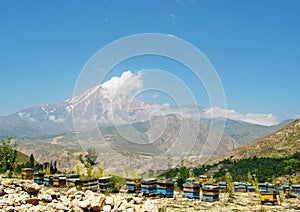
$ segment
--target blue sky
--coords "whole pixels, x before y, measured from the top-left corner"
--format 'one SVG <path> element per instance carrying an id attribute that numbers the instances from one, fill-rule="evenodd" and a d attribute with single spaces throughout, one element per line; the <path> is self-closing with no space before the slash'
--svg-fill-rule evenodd
<path id="1" fill-rule="evenodd" d="M 272 113 L 280 119 L 293 118 L 299 116 L 300 97 L 300 1 L 238 0 L 219 1 L 215 0 L 186 1 L 182 0 L 150 1 L 67 1 L 36 1 L 32 0 L 26 1 L 0 0 L 0 68 L 1 72 L 0 83 L 0 116 L 7 115 L 28 107 L 46 103 L 58 103 L 72 97 L 75 84 L 80 72 L 84 65 L 93 54 L 105 45 L 123 37 L 139 33 L 161 33 L 172 34 L 191 43 L 202 51 L 209 59 L 214 66 L 222 82 L 226 96 L 228 108 L 244 113 Z M 148 62 L 144 63 L 145 68 L 154 66 Z M 131 68 L 137 72 L 141 65 Z M 199 104 L 203 103 L 199 97 Z"/>

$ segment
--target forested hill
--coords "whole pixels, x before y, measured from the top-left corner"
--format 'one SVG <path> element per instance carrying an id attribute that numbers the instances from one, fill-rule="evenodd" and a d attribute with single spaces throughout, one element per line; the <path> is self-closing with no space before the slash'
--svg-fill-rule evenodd
<path id="1" fill-rule="evenodd" d="M 290 156 L 300 151 L 300 118 L 299 118 L 289 124 L 276 132 L 264 138 L 256 140 L 257 141 L 252 142 L 224 155 L 216 157 L 209 161 L 210 164 L 213 164 L 217 162 L 228 158 L 235 159 L 243 159 L 250 158 L 255 156 L 258 157 L 262 157 L 279 158 L 283 157 Z"/>

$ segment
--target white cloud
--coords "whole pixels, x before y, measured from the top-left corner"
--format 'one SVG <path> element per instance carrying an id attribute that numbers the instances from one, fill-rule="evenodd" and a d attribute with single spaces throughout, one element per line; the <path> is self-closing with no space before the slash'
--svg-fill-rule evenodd
<path id="1" fill-rule="evenodd" d="M 236 111 L 234 110 L 225 109 L 218 107 L 210 107 L 212 108 L 208 108 L 204 109 L 204 111 L 201 115 L 202 117 L 207 118 L 224 118 L 225 115 L 227 119 L 229 119 L 247 122 L 249 123 L 262 125 L 269 126 L 275 125 L 279 123 L 278 119 L 275 115 L 271 114 L 248 113 L 244 114 Z"/>
<path id="2" fill-rule="evenodd" d="M 110 99 L 118 97 L 123 95 L 128 96 L 130 96 L 136 92 L 142 89 L 143 85 L 141 74 L 142 73 L 138 73 L 135 75 L 130 71 L 126 71 L 119 77 L 113 77 L 109 80 L 100 85 L 104 89 L 101 91 L 101 95 L 106 98 L 110 98 Z"/>
<path id="3" fill-rule="evenodd" d="M 229 119 L 268 126 L 274 125 L 279 123 L 277 117 L 272 114 L 246 113 L 246 114 L 235 111 L 236 110 L 225 109 L 218 107 L 213 107 L 204 109 L 200 108 L 193 104 L 185 106 L 172 106 L 168 104 L 148 104 L 137 99 L 135 97 L 143 91 L 143 76 L 142 72 L 134 74 L 130 71 L 126 71 L 119 77 L 114 77 L 100 85 L 85 92 L 82 96 L 74 97 L 72 100 L 72 106 L 74 107 L 83 101 L 84 103 L 82 108 L 83 114 L 93 101 L 89 101 L 90 96 L 100 100 L 99 105 L 101 106 L 98 115 L 102 121 L 103 117 L 108 120 L 112 120 L 116 123 L 126 124 L 131 119 L 136 121 L 147 120 L 151 115 L 164 114 L 179 114 L 183 117 L 188 118 L 222 118 L 226 117 Z M 49 117 L 50 120 L 57 122 L 64 121 L 54 117 Z M 157 99 L 157 92 L 152 97 Z M 68 112 L 72 110 L 72 108 L 67 107 Z M 22 113 L 18 115 L 22 118 Z M 153 111 L 157 111 L 154 114 Z"/>

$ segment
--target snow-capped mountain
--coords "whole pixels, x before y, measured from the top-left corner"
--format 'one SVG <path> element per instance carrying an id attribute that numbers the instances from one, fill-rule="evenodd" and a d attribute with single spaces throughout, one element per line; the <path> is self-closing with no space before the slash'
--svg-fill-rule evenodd
<path id="1" fill-rule="evenodd" d="M 167 104 L 159 104 L 147 103 L 135 97 L 142 88 L 142 77 L 139 73 L 135 75 L 130 72 L 125 72 L 119 77 L 114 77 L 106 82 L 77 94 L 72 98 L 58 104 L 46 104 L 28 108 L 11 115 L 0 118 L 0 137 L 17 137 L 19 142 L 18 149 L 28 154 L 34 153 L 41 162 L 60 159 L 61 163 L 60 168 L 67 169 L 72 167 L 69 163 L 69 158 L 75 166 L 79 152 L 84 148 L 94 147 L 100 153 L 99 160 L 103 162 L 103 166 L 112 168 L 116 166 L 121 167 L 130 164 L 134 167 L 139 166 L 145 168 L 139 157 L 143 157 L 148 165 L 148 155 L 170 155 L 177 156 L 178 162 L 181 155 L 196 155 L 200 157 L 208 157 L 213 154 L 225 153 L 253 140 L 267 135 L 279 129 L 283 124 L 272 126 L 264 126 L 254 123 L 263 123 L 267 125 L 274 122 L 272 115 L 264 114 L 242 114 L 235 111 L 218 108 L 206 108 L 200 107 L 195 104 L 190 104 L 179 106 Z M 224 122 L 223 117 L 225 113 L 231 120 L 227 121 L 223 134 Z M 160 158 L 157 167 L 163 167 L 162 163 L 165 159 Z M 136 160 L 132 160 L 133 155 L 137 155 Z M 120 153 L 117 160 L 115 152 Z M 72 161 L 69 157 L 73 157 Z"/>
<path id="2" fill-rule="evenodd" d="M 120 77 L 114 77 L 107 81 L 95 87 L 89 89 L 84 92 L 74 95 L 74 97 L 58 104 L 46 104 L 25 109 L 14 114 L 0 118 L 0 137 L 6 137 L 8 136 L 21 138 L 28 137 L 34 137 L 48 135 L 54 135 L 74 131 L 84 131 L 91 128 L 113 125 L 130 125 L 134 123 L 147 121 L 156 116 L 164 116 L 170 114 L 178 114 L 183 118 L 193 118 L 199 120 L 201 117 L 201 122 L 206 122 L 211 119 L 213 113 L 215 118 L 223 117 L 226 112 L 228 118 L 238 121 L 242 121 L 246 120 L 249 123 L 274 123 L 274 117 L 269 114 L 243 114 L 230 110 L 218 108 L 202 108 L 194 104 L 181 106 L 177 106 L 166 104 L 152 104 L 144 102 L 136 98 L 136 94 L 143 88 L 143 81 L 141 73 L 133 74 L 129 71 L 123 73 Z"/>

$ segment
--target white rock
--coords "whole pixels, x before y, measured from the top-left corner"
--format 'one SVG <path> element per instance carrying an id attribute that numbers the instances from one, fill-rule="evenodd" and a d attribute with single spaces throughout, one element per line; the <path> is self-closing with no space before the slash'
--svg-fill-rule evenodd
<path id="1" fill-rule="evenodd" d="M 107 205 L 113 206 L 114 204 L 114 199 L 113 198 L 108 196 L 107 198 L 106 196 L 105 203 Z"/>
<path id="2" fill-rule="evenodd" d="M 103 207 L 103 211 L 106 212 L 110 212 L 111 210 L 111 206 L 110 205 L 106 205 Z"/>
<path id="3" fill-rule="evenodd" d="M 35 195 L 39 192 L 40 188 L 41 188 L 38 184 L 34 183 L 30 184 L 32 183 L 28 183 L 24 184 L 24 189 L 27 193 Z"/>
<path id="4" fill-rule="evenodd" d="M 85 192 L 85 197 L 89 198 L 90 200 L 94 195 L 93 191 L 89 190 L 88 190 L 86 191 Z"/>
<path id="5" fill-rule="evenodd" d="M 150 200 L 146 200 L 142 207 L 142 211 L 157 212 L 159 211 L 157 206 L 152 202 Z"/>
<path id="6" fill-rule="evenodd" d="M 134 199 L 133 199 L 135 204 L 143 204 L 143 198 L 138 197 L 134 197 Z"/>
<path id="7" fill-rule="evenodd" d="M 40 205 L 35 205 L 37 206 L 33 206 L 32 209 L 31 207 L 32 211 L 45 211 L 44 207 Z"/>
<path id="8" fill-rule="evenodd" d="M 91 203 L 87 200 L 81 200 L 83 201 L 78 201 L 78 206 L 82 208 L 83 209 L 87 209 L 90 204 Z"/>
<path id="9" fill-rule="evenodd" d="M 76 187 L 72 187 L 74 188 L 69 189 L 66 193 L 67 196 L 74 195 L 77 191 Z"/>
<path id="10" fill-rule="evenodd" d="M 11 194 L 15 193 L 15 190 L 10 188 L 5 188 L 4 191 L 6 194 Z"/>
<path id="11" fill-rule="evenodd" d="M 72 203 L 72 206 L 77 207 L 79 207 L 78 203 L 78 199 L 73 199 L 71 203 Z"/>
<path id="12" fill-rule="evenodd" d="M 9 184 L 10 186 L 12 182 L 9 180 L 4 180 L 0 182 L 2 183 L 1 184 L 5 187 L 9 186 Z"/>
<path id="13" fill-rule="evenodd" d="M 11 212 L 15 211 L 14 208 L 15 207 L 9 206 L 8 206 L 5 211 L 7 212 Z"/>
<path id="14" fill-rule="evenodd" d="M 52 202 L 52 198 L 50 194 L 44 193 L 43 194 L 39 194 L 38 197 L 38 199 L 44 202 Z"/>
<path id="15" fill-rule="evenodd" d="M 134 208 L 127 208 L 126 212 L 134 212 Z"/>
<path id="16" fill-rule="evenodd" d="M 102 210 L 102 208 L 100 204 L 101 203 L 92 202 L 91 204 L 91 208 L 92 210 L 97 212 Z"/>

